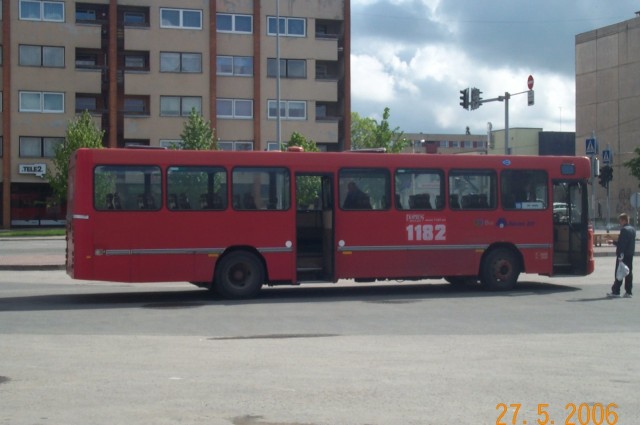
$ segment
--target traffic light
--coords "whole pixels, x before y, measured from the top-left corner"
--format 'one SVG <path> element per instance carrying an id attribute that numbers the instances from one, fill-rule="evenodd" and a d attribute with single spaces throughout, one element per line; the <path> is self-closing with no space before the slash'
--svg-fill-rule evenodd
<path id="1" fill-rule="evenodd" d="M 469 110 L 469 89 L 467 88 L 463 90 L 460 90 L 461 95 L 460 98 L 461 102 L 459 103 L 462 107 L 463 109 L 468 110 Z"/>
<path id="2" fill-rule="evenodd" d="M 606 188 L 608 187 L 609 183 L 613 178 L 613 168 L 610 166 L 604 166 L 600 168 L 599 183 L 602 186 Z"/>
<path id="3" fill-rule="evenodd" d="M 482 104 L 482 100 L 481 96 L 482 92 L 478 89 L 476 88 L 472 88 L 471 93 L 471 97 L 470 108 L 473 110 L 478 109 Z"/>
<path id="4" fill-rule="evenodd" d="M 604 169 L 607 167 L 601 167 L 599 171 L 598 179 L 601 186 L 606 188 L 607 184 L 606 183 L 606 179 L 605 174 L 606 170 Z"/>

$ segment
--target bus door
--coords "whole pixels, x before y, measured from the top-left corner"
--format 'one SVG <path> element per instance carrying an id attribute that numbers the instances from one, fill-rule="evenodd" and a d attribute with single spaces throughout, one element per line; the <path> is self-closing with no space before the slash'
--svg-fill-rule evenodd
<path id="1" fill-rule="evenodd" d="M 297 282 L 312 281 L 334 281 L 334 252 L 333 243 L 334 235 L 333 204 L 333 180 L 331 174 L 296 173 L 296 250 Z"/>
<path id="2" fill-rule="evenodd" d="M 582 181 L 568 180 L 555 180 L 553 184 L 553 236 L 554 244 L 553 267 L 553 274 L 576 275 L 583 275 L 587 273 L 588 251 L 588 200 L 586 183 Z"/>

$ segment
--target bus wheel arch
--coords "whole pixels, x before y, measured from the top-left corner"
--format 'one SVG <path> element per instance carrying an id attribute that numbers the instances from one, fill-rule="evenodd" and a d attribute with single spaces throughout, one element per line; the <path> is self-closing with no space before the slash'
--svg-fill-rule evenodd
<path id="1" fill-rule="evenodd" d="M 263 258 L 256 249 L 249 247 L 240 247 L 228 248 L 216 262 L 213 280 L 211 288 L 226 298 L 251 298 L 257 294 L 267 279 L 266 266 Z"/>
<path id="2" fill-rule="evenodd" d="M 482 256 L 480 270 L 480 279 L 484 288 L 488 290 L 509 290 L 514 288 L 517 282 L 520 273 L 524 271 L 523 258 L 521 254 L 513 244 L 496 244 L 488 248 Z"/>

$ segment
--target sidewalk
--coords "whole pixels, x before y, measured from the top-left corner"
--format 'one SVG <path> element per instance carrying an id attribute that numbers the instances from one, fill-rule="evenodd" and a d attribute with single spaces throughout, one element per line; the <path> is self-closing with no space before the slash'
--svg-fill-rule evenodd
<path id="1" fill-rule="evenodd" d="M 65 255 L 63 251 L 61 254 L 39 255 L 4 255 L 0 256 L 0 270 L 65 270 Z M 599 247 L 594 247 L 594 257 L 615 257 L 615 246 L 611 245 L 604 245 Z M 640 254 L 640 247 L 637 247 L 636 252 Z"/>

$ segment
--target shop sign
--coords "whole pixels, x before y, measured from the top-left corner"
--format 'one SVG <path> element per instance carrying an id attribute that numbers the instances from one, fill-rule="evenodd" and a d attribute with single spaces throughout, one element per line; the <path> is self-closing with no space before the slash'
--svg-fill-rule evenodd
<path id="1" fill-rule="evenodd" d="M 19 164 L 19 174 L 33 174 L 39 177 L 43 177 L 46 172 L 46 164 Z"/>

